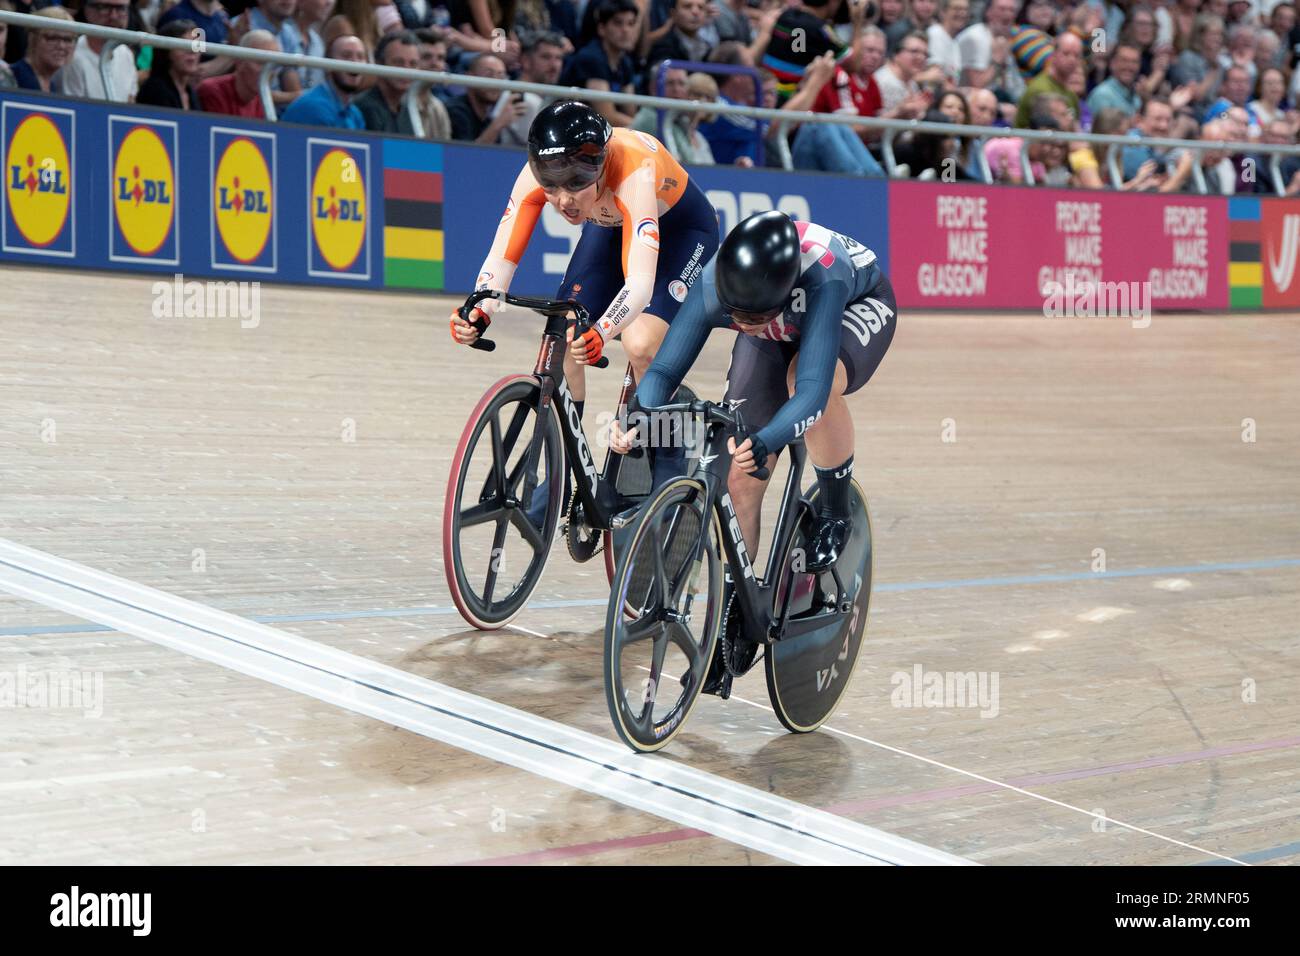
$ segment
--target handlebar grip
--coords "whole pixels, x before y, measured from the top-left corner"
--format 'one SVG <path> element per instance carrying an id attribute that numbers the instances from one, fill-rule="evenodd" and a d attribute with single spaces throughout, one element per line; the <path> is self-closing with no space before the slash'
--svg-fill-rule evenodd
<path id="1" fill-rule="evenodd" d="M 573 325 L 573 336 L 575 339 L 586 333 L 593 325 L 584 308 L 578 315 Z M 593 367 L 600 369 L 608 368 L 609 362 L 608 358 L 602 355 L 595 363 L 588 363 Z M 579 305 L 575 301 L 574 306 Z"/>
<path id="2" fill-rule="evenodd" d="M 471 345 L 473 349 L 491 352 L 495 350 L 496 346 L 495 342 L 482 337 L 488 326 L 488 320 L 485 318 L 481 318 L 470 323 L 479 333 L 480 337 L 474 341 Z M 466 311 L 462 306 L 462 312 Z"/>
<path id="3" fill-rule="evenodd" d="M 752 436 L 745 426 L 743 418 L 737 408 L 735 411 L 736 418 L 735 441 L 737 448 Z M 760 465 L 756 470 L 750 473 L 755 479 L 762 481 L 767 481 L 770 477 L 770 469 L 764 465 Z"/>

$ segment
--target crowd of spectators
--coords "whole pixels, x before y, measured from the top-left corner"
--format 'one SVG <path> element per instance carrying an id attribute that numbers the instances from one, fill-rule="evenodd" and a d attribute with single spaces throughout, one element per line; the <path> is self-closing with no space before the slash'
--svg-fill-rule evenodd
<path id="1" fill-rule="evenodd" d="M 1288 145 L 1297 143 L 1300 91 L 1300 0 L 650 0 L 46 0 L 0 0 L 0 9 L 39 14 L 49 22 L 38 30 L 0 26 L 0 87 L 264 118 L 257 63 L 213 54 L 197 41 L 191 51 L 106 44 L 66 30 L 71 20 L 259 49 L 592 90 L 657 93 L 680 100 L 1006 128 L 1006 135 L 985 139 L 905 133 L 894 141 L 895 175 L 948 179 L 1023 181 L 1027 165 L 1036 184 L 1098 188 L 1108 184 L 1105 149 L 1069 137 L 1087 131 L 1132 137 L 1119 156 L 1125 190 L 1191 190 L 1197 163 L 1212 193 L 1273 192 L 1267 157 L 1248 150 L 1169 150 L 1146 141 L 1161 138 Z M 602 102 L 594 104 L 611 123 L 661 135 L 672 154 L 691 164 L 791 165 L 801 169 L 883 177 L 880 129 L 825 123 L 767 123 L 726 113 L 661 111 Z M 415 131 L 405 104 L 411 82 L 338 71 L 283 66 L 274 70 L 270 95 L 279 119 L 287 122 L 411 135 Z M 416 104 L 424 137 L 521 146 L 544 97 L 439 83 L 428 87 Z M 1288 156 L 1281 171 L 1288 196 L 1300 194 L 1300 160 Z M 1054 141 L 1031 140 L 1025 151 L 1017 129 L 1056 131 Z M 661 67 L 665 60 L 709 66 Z"/>

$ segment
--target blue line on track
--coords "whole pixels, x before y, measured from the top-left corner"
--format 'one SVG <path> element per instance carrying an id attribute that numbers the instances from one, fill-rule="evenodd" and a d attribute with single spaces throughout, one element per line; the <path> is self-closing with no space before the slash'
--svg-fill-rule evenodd
<path id="1" fill-rule="evenodd" d="M 1300 842 L 1296 842 L 1262 850 L 1236 854 L 1230 854 L 1236 859 L 1249 864 L 1261 863 L 1294 855 L 1300 854 Z M 1213 860 L 1194 864 L 1198 866 L 1229 866 L 1234 864 L 1224 860 Z"/>
<path id="2" fill-rule="evenodd" d="M 1276 558 L 1252 561 L 1115 570 L 1104 572 L 1079 572 L 880 584 L 873 587 L 873 593 L 883 593 L 1046 584 L 1156 576 L 1198 574 L 1300 567 L 1300 558 Z M 261 623 L 327 622 L 377 618 L 391 618 L 451 615 L 459 613 L 453 605 L 403 608 L 254 616 L 251 620 Z M 79 633 L 110 632 L 114 629 L 99 625 L 78 624 L 0 628 L 0 637 Z M 532 602 L 528 606 L 530 611 L 605 606 L 608 599 L 574 599 L 570 600 Z"/>

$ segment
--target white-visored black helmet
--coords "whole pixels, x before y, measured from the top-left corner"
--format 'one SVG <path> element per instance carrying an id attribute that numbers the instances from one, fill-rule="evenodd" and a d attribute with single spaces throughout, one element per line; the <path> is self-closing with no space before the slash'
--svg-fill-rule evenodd
<path id="1" fill-rule="evenodd" d="M 597 181 L 603 171 L 611 129 L 607 121 L 588 105 L 575 101 L 562 101 L 550 105 L 540 111 L 531 124 L 528 139 L 529 164 L 534 176 L 545 189 L 564 188 L 575 192 Z"/>

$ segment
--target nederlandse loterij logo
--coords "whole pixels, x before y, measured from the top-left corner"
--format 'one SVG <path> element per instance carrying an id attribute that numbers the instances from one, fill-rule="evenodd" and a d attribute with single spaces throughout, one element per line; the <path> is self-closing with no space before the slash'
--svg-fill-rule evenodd
<path id="1" fill-rule="evenodd" d="M 1297 260 L 1300 255 L 1300 214 L 1287 213 L 1283 218 L 1280 256 L 1275 256 L 1273 240 L 1270 236 L 1268 247 L 1268 265 L 1271 277 L 1278 293 L 1285 293 L 1290 287 L 1295 276 Z"/>
<path id="2" fill-rule="evenodd" d="M 215 216 L 218 231 L 228 253 L 240 263 L 253 263 L 260 257 L 271 233 L 273 201 L 271 175 L 262 151 L 249 138 L 239 137 L 229 142 L 218 163 L 213 186 Z"/>
<path id="3" fill-rule="evenodd" d="M 311 196 L 311 219 L 314 238 L 322 257 L 331 268 L 344 272 L 352 267 L 364 245 L 366 234 L 366 186 L 357 160 L 344 149 L 331 149 L 321 159 L 314 174 Z"/>
<path id="4" fill-rule="evenodd" d="M 148 936 L 151 931 L 151 893 L 82 893 L 75 884 L 68 893 L 56 893 L 51 898 L 50 924 L 54 927 L 130 927 L 134 936 Z"/>
<path id="5" fill-rule="evenodd" d="M 35 247 L 47 247 L 62 235 L 70 211 L 72 180 L 68 147 L 60 131 L 47 115 L 36 113 L 25 118 L 13 133 L 6 159 L 6 184 L 9 206 L 15 225 L 26 242 Z"/>
<path id="6" fill-rule="evenodd" d="M 121 141 L 114 163 L 113 190 L 114 209 L 118 225 L 130 249 L 140 256 L 151 256 L 161 248 L 172 232 L 175 218 L 175 187 L 172 158 L 169 151 L 154 129 L 141 125 L 133 128 Z"/>

